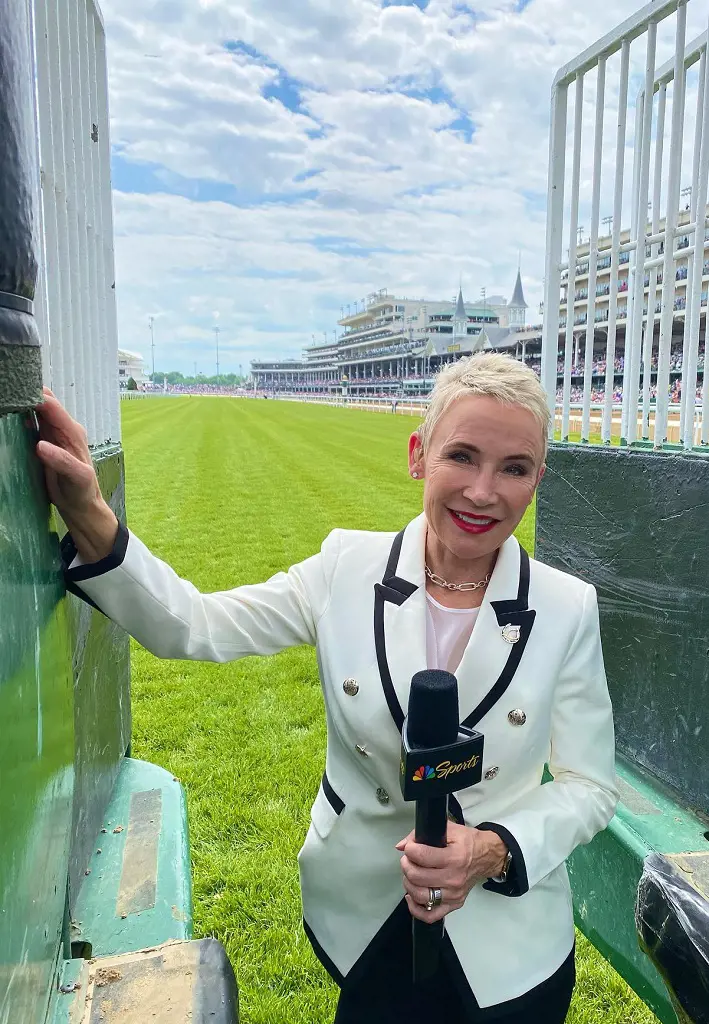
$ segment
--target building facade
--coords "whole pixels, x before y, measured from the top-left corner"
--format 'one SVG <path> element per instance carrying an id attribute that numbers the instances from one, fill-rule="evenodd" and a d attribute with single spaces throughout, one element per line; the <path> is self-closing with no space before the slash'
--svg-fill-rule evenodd
<path id="1" fill-rule="evenodd" d="M 130 378 L 134 379 L 137 385 L 142 386 L 148 381 L 148 377 L 144 371 L 144 362 L 143 357 L 139 354 L 120 349 L 118 351 L 118 365 L 119 387 L 125 388 Z"/>
<path id="2" fill-rule="evenodd" d="M 590 246 L 588 240 L 578 246 L 574 276 L 567 266 L 562 272 L 562 292 L 559 313 L 560 343 L 558 360 L 563 361 L 569 317 L 573 316 L 571 327 L 572 349 L 572 399 L 580 388 L 584 369 L 586 339 L 592 337 L 593 351 L 592 365 L 597 389 L 606 375 L 606 346 L 612 298 L 613 265 L 612 236 L 608 235 L 599 239 L 596 263 L 596 280 L 593 301 L 593 332 L 588 332 L 589 308 L 589 283 L 593 276 L 590 261 Z M 688 258 L 681 255 L 683 249 L 690 250 L 690 235 L 681 233 L 682 227 L 690 223 L 690 211 L 685 209 L 678 214 L 679 232 L 675 241 L 674 279 L 671 290 L 673 321 L 670 363 L 671 397 L 676 401 L 683 368 L 683 351 L 689 278 Z M 649 353 L 648 385 L 652 391 L 657 362 L 657 344 L 662 305 L 664 242 L 646 246 L 646 260 L 653 262 L 644 272 L 643 309 L 643 349 Z M 615 361 L 613 371 L 619 391 L 624 371 L 626 327 L 633 279 L 631 253 L 627 247 L 632 233 L 627 229 L 621 233 L 617 269 Z M 704 330 L 709 288 L 709 228 L 704 232 L 704 249 L 701 303 L 700 347 L 698 369 L 701 382 L 704 368 Z M 648 309 L 654 330 L 648 331 Z M 652 226 L 649 222 L 646 229 L 648 236 L 652 235 Z M 660 222 L 660 230 L 664 230 L 664 217 Z"/>
<path id="3" fill-rule="evenodd" d="M 611 235 L 599 238 L 596 278 L 594 319 L 596 324 L 604 324 L 609 318 L 612 265 Z M 578 246 L 573 291 L 573 326 L 587 325 L 590 269 L 589 261 L 590 247 L 588 241 Z M 617 316 L 618 321 L 627 320 L 630 282 L 630 252 L 622 249 L 630 240 L 630 229 L 625 229 L 621 235 L 621 249 L 619 254 Z M 682 318 L 687 302 L 688 260 L 680 256 L 676 261 L 673 306 L 676 313 Z M 662 266 L 645 271 L 643 316 L 647 317 L 650 289 L 655 289 L 652 305 L 654 317 L 659 317 L 661 309 L 660 293 L 663 283 Z M 562 298 L 560 306 L 560 327 L 565 328 L 567 323 L 569 299 L 569 268 L 562 273 Z M 706 230 L 704 245 L 703 282 L 709 283 L 709 230 Z M 664 243 L 646 249 L 647 259 L 663 257 Z M 680 234 L 676 241 L 677 252 L 690 247 L 690 236 Z M 684 209 L 679 215 L 679 228 L 690 223 L 690 212 Z M 707 286 L 702 287 L 702 307 L 707 304 Z M 650 236 L 653 228 L 648 223 L 647 232 Z M 662 218 L 660 230 L 665 230 Z"/>
<path id="4" fill-rule="evenodd" d="M 488 303 L 466 303 L 460 288 L 457 300 L 431 301 L 394 296 L 383 289 L 356 303 L 337 321 L 341 330 L 337 341 L 311 345 L 306 349 L 302 360 L 252 362 L 252 378 L 257 389 L 269 391 L 334 392 L 356 395 L 414 395 L 427 393 L 432 384 L 432 374 L 446 363 L 484 348 L 509 350 L 515 355 L 521 354 L 522 347 L 516 336 L 516 329 L 501 323 L 499 308 L 506 310 L 506 320 L 512 315 L 524 321 L 526 308 L 519 277 L 515 294 L 522 304 L 514 307 L 514 300 L 497 308 Z"/>

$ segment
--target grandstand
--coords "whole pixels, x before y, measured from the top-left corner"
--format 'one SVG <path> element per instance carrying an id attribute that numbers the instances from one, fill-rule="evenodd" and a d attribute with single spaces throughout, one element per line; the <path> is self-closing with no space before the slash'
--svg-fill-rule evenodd
<path id="1" fill-rule="evenodd" d="M 446 363 L 485 349 L 506 352 L 541 372 L 542 325 L 524 324 L 525 301 L 519 272 L 512 300 L 481 305 L 465 303 L 461 289 L 456 303 L 401 299 L 382 290 L 369 296 L 360 306 L 337 321 L 342 330 L 336 341 L 308 346 L 301 360 L 252 361 L 253 388 L 262 392 L 301 395 L 347 395 L 351 397 L 404 398 L 425 397 L 431 389 L 435 373 Z M 593 403 L 602 401 L 606 393 L 608 328 L 611 298 L 612 236 L 599 239 L 595 285 L 593 346 L 589 386 Z M 585 375 L 590 242 L 577 248 L 568 400 L 575 403 L 582 401 Z M 671 405 L 681 401 L 688 268 L 687 258 L 677 260 L 672 298 L 673 313 L 668 395 Z M 614 402 L 621 403 L 625 371 L 624 350 L 629 282 L 628 251 L 620 251 L 617 257 L 615 299 L 617 304 L 615 356 L 611 386 Z M 562 402 L 564 386 L 564 353 L 568 319 L 569 267 L 563 271 L 559 319 L 559 355 L 557 369 L 557 401 Z M 645 274 L 643 320 L 646 326 L 652 290 L 655 335 L 663 312 L 658 290 L 663 286 L 662 270 L 652 269 Z M 641 384 L 651 403 L 657 398 L 658 354 L 655 346 Z M 696 402 L 700 403 L 704 365 L 704 323 L 708 289 L 702 285 L 702 330 L 698 356 Z M 708 229 L 702 279 L 709 282 L 709 233 Z M 680 224 L 686 222 L 688 214 L 684 209 L 679 215 Z M 686 239 L 680 238 L 677 249 L 687 248 Z M 622 233 L 620 242 L 627 245 L 629 232 Z"/>
<path id="2" fill-rule="evenodd" d="M 303 394 L 347 394 L 353 396 L 420 396 L 429 393 L 434 373 L 445 363 L 480 350 L 490 349 L 503 350 L 538 365 L 541 357 L 541 328 L 530 336 L 524 323 L 526 307 L 521 278 L 519 271 L 512 298 L 508 304 L 499 297 L 473 304 L 465 302 L 461 287 L 456 302 L 416 300 L 393 297 L 384 289 L 370 295 L 338 321 L 341 332 L 336 342 L 314 344 L 305 350 L 303 360 L 252 361 L 254 387 L 261 391 Z"/>

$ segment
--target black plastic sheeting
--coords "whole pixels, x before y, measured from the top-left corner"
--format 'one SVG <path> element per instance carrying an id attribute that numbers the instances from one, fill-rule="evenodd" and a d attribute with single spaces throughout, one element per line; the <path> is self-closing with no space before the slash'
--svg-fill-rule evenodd
<path id="1" fill-rule="evenodd" d="M 0 0 L 0 414 L 24 409 L 40 400 L 42 380 L 38 333 L 32 307 L 37 275 L 36 240 L 36 206 L 38 191 L 38 164 L 33 93 L 33 66 L 28 4 L 17 0 Z"/>
<path id="2" fill-rule="evenodd" d="M 597 588 L 605 659 L 613 704 L 618 750 L 672 787 L 688 807 L 709 813 L 709 546 L 706 542 L 709 513 L 709 457 L 699 455 L 574 445 L 552 445 L 548 456 L 548 470 L 538 493 L 536 558 L 587 580 Z"/>
<path id="3" fill-rule="evenodd" d="M 664 980 L 672 999 L 680 1024 L 709 1024 L 709 903 L 666 858 L 657 853 L 647 858 L 639 886 L 636 910 L 636 923 L 641 947 L 654 963 Z"/>

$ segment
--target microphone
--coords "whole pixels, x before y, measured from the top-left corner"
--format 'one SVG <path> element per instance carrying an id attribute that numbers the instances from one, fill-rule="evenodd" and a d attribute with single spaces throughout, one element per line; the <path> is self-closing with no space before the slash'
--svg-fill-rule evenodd
<path id="1" fill-rule="evenodd" d="M 408 714 L 403 724 L 400 781 L 404 800 L 416 802 L 415 837 L 417 843 L 440 848 L 446 847 L 449 794 L 478 783 L 482 775 L 483 751 L 483 735 L 459 725 L 458 685 L 455 675 L 441 670 L 423 670 L 412 677 L 409 697 Z M 413 932 L 413 979 L 415 984 L 433 976 L 438 969 L 445 920 L 429 924 L 414 918 L 412 922 Z"/>

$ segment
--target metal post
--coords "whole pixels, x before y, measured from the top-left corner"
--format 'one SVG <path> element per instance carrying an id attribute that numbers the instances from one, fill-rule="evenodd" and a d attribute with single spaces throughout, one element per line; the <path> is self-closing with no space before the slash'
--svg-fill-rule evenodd
<path id="1" fill-rule="evenodd" d="M 620 242 L 622 235 L 622 208 L 625 165 L 624 161 L 627 126 L 627 107 L 629 71 L 630 39 L 624 39 L 622 45 L 619 96 L 619 113 L 616 143 L 616 158 L 611 250 L 611 281 L 609 301 L 609 323 L 607 335 L 605 392 L 602 422 L 602 440 L 606 443 L 610 443 L 612 434 L 612 418 L 615 387 L 615 373 L 617 318 L 617 309 Z M 627 337 L 628 321 L 626 317 L 626 339 Z"/>
<path id="2" fill-rule="evenodd" d="M 658 267 L 653 265 L 650 270 L 643 354 L 642 398 L 642 439 L 649 439 L 650 393 L 652 370 L 652 359 L 654 339 L 654 313 L 656 301 L 658 278 Z M 660 230 L 660 211 L 666 109 L 667 85 L 663 83 L 659 92 L 658 110 L 656 127 L 655 156 L 655 168 L 652 207 L 652 236 L 657 235 Z M 659 252 L 659 243 L 654 243 L 651 250 L 651 256 L 656 257 Z"/>
<path id="3" fill-rule="evenodd" d="M 689 347 L 689 365 L 686 372 L 686 387 L 683 379 L 683 402 L 689 403 L 685 416 L 683 444 L 686 449 L 694 446 L 694 420 L 698 351 L 701 323 L 701 295 L 705 247 L 707 194 L 709 175 L 709 68 L 707 68 L 704 79 L 703 106 L 703 116 L 701 128 L 701 148 L 697 186 L 693 191 L 696 198 L 694 273 L 692 284 L 691 309 L 691 341 Z M 701 405 L 701 444 L 706 445 L 709 441 L 709 352 L 707 348 L 707 322 L 709 318 L 709 302 L 705 310 L 703 385 Z"/>
<path id="4" fill-rule="evenodd" d="M 30 30 L 27 5 L 13 0 L 0 0 L 0 138 L 3 150 L 0 165 L 0 346 L 2 373 L 0 380 L 0 413 L 23 410 L 39 402 L 42 394 L 42 362 L 39 335 L 34 317 L 33 303 L 37 278 L 37 201 L 38 183 L 33 90 L 33 62 L 30 49 Z"/>
<path id="5" fill-rule="evenodd" d="M 694 275 L 698 272 L 700 279 L 703 275 L 704 250 L 703 225 L 698 222 L 697 213 L 697 196 L 700 172 L 702 131 L 705 106 L 704 94 L 706 78 L 707 49 L 705 45 L 700 58 L 700 67 L 697 97 L 692 177 L 692 183 L 689 189 L 690 195 L 690 221 L 695 224 L 693 255 L 687 261 L 688 273 L 685 291 L 686 300 L 683 342 L 680 412 L 680 441 L 685 438 L 685 425 L 687 415 L 691 420 L 691 433 L 694 434 L 694 424 L 697 356 L 695 352 L 694 361 L 694 372 L 695 382 L 692 390 L 691 401 L 687 391 L 689 365 L 692 359 L 690 352 L 693 342 L 698 349 L 698 330 L 695 341 L 693 327 L 693 309 L 692 302 Z"/>
<path id="6" fill-rule="evenodd" d="M 644 292 L 644 271 L 646 258 L 647 212 L 649 185 L 650 153 L 657 36 L 657 24 L 653 20 L 648 27 L 645 88 L 642 109 L 638 108 L 636 116 L 640 118 L 639 133 L 639 147 L 636 143 L 636 157 L 638 161 L 637 191 L 635 195 L 633 240 L 636 244 L 633 266 L 634 278 L 632 284 L 633 304 L 626 331 L 624 392 L 623 399 L 625 438 L 628 443 L 633 443 L 637 436 L 638 402 L 640 357 L 642 334 L 642 315 Z"/>
<path id="7" fill-rule="evenodd" d="M 219 353 L 219 337 L 220 329 L 217 324 L 214 328 L 216 347 L 216 365 L 217 387 L 220 383 L 220 376 Z"/>
<path id="8" fill-rule="evenodd" d="M 589 276 L 585 352 L 583 383 L 582 441 L 588 442 L 590 438 L 590 410 L 595 334 L 595 321 L 597 274 L 602 153 L 603 147 L 603 126 L 606 73 L 606 59 L 602 56 L 599 60 L 596 102 L 596 118 L 595 123 L 591 226 L 589 246 Z"/>
<path id="9" fill-rule="evenodd" d="M 665 227 L 665 247 L 663 269 L 662 306 L 658 352 L 657 391 L 654 438 L 654 447 L 661 447 L 667 439 L 669 368 L 674 310 L 675 272 L 675 240 L 680 196 L 683 130 L 685 107 L 685 82 L 684 63 L 687 9 L 685 0 L 681 0 L 677 10 L 677 23 L 675 53 L 675 64 L 669 173 Z"/>
<path id="10" fill-rule="evenodd" d="M 544 318 L 541 371 L 541 378 L 551 410 L 550 437 L 554 432 L 554 412 L 556 405 L 556 395 L 559 340 L 559 303 L 563 233 L 564 184 L 565 174 L 565 146 L 568 86 L 554 86 L 552 97 L 549 154 L 548 198 L 547 203 L 548 212 L 546 241 Z M 573 319 L 573 307 L 567 301 L 567 323 Z"/>
<path id="11" fill-rule="evenodd" d="M 575 292 L 577 253 L 579 197 L 582 132 L 584 80 L 583 74 L 578 74 L 576 78 L 574 127 L 574 142 L 569 229 L 569 251 L 567 285 L 567 316 L 562 408 L 562 440 L 569 440 L 569 412 L 571 388 L 571 364 L 573 356 L 573 339 L 575 312 Z"/>

